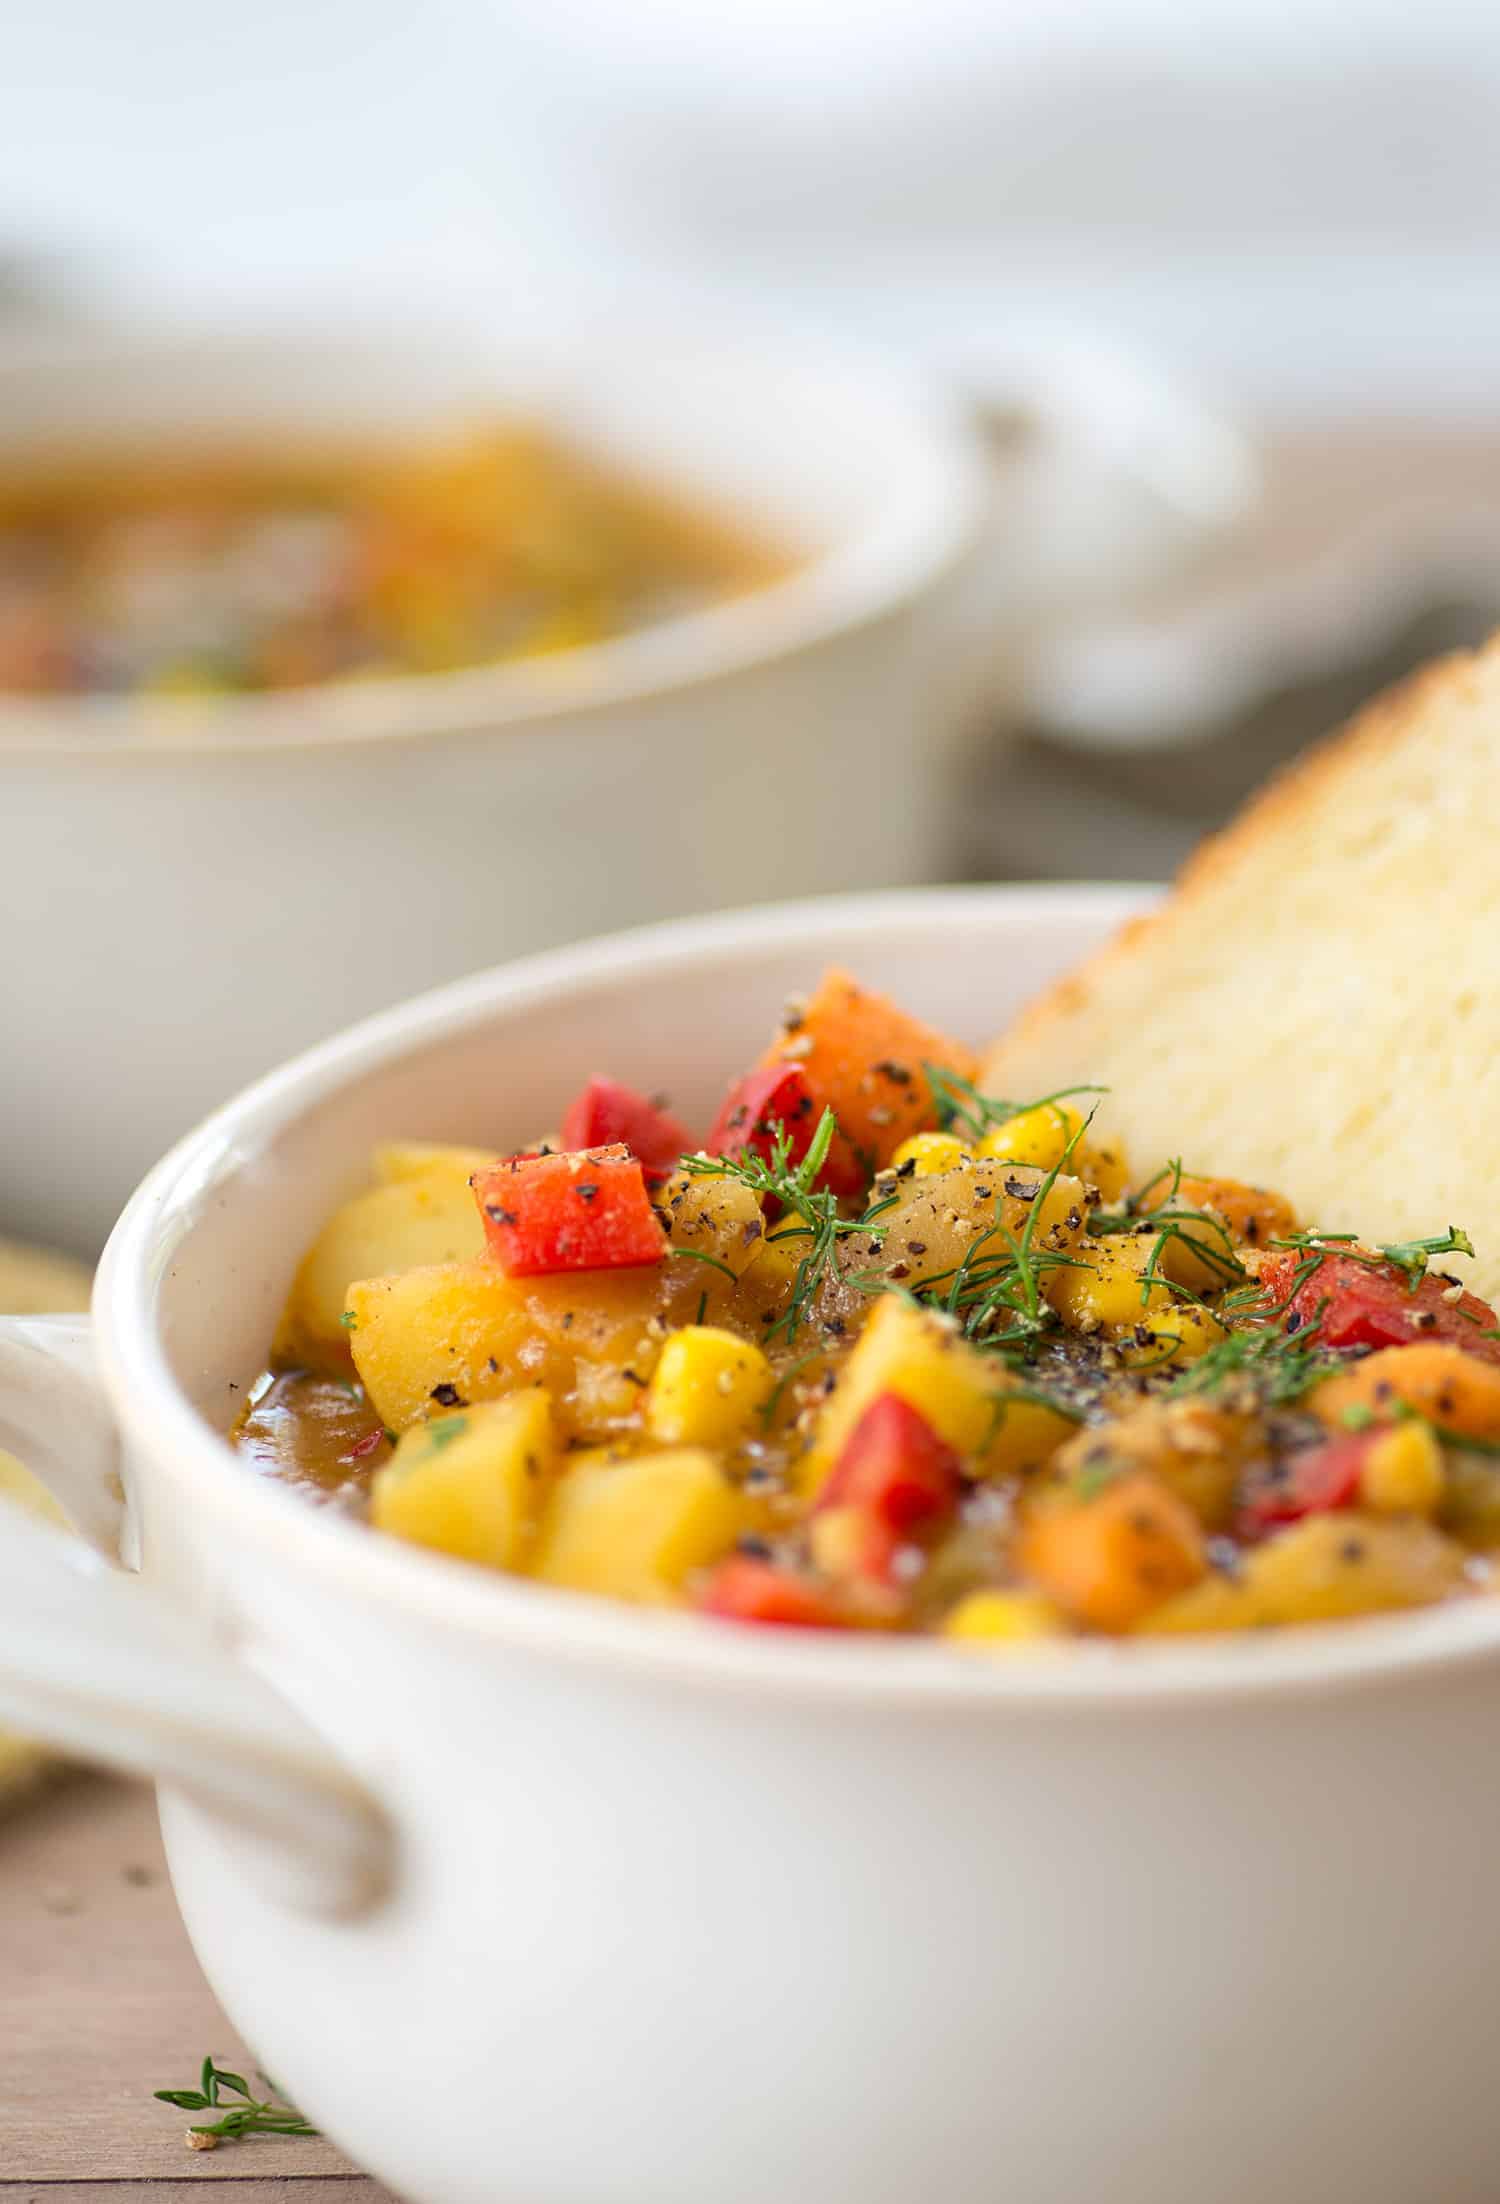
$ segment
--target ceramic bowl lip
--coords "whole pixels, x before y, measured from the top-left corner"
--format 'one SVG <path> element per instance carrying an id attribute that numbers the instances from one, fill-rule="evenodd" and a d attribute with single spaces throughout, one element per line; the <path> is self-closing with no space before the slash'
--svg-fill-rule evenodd
<path id="1" fill-rule="evenodd" d="M 608 978 L 628 986 L 632 972 L 754 962 L 767 948 L 805 939 L 816 962 L 819 927 L 838 932 L 840 955 L 858 954 L 855 940 L 1012 910 L 1046 925 L 1051 917 L 1094 918 L 1102 929 L 1138 911 L 1152 891 L 1093 885 L 906 891 L 765 907 L 643 928 L 481 972 L 364 1021 L 266 1076 L 192 1131 L 146 1178 L 119 1220 L 100 1266 L 94 1298 L 95 1337 L 107 1388 L 135 1456 L 174 1484 L 180 1505 L 210 1511 L 215 1525 L 311 1585 L 385 1604 L 499 1652 L 557 1659 L 607 1676 L 733 1691 L 788 1704 L 836 1702 L 874 1712 L 921 1706 L 926 1716 L 975 1710 L 1158 1709 L 1182 1702 L 1235 1703 L 1388 1684 L 1435 1667 L 1460 1668 L 1500 1653 L 1500 1600 L 1476 1599 L 1401 1617 L 1194 1641 L 1068 1642 L 998 1659 L 928 1639 L 897 1640 L 743 1629 L 682 1613 L 656 1613 L 495 1575 L 377 1536 L 247 1472 L 171 1377 L 152 1308 L 155 1284 L 168 1270 L 176 1241 L 222 1180 L 235 1174 L 282 1128 L 388 1063 L 505 1014 Z"/>
<path id="2" fill-rule="evenodd" d="M 211 713 L 190 699 L 85 698 L 35 701 L 0 695 L 0 757 L 36 755 L 73 760 L 149 756 L 183 765 L 192 756 L 327 748 L 373 741 L 419 743 L 546 730 L 561 720 L 605 730 L 620 706 L 691 691 L 851 636 L 900 612 L 946 580 L 979 543 L 987 500 L 986 459 L 956 410 L 883 364 L 850 351 L 843 365 L 862 374 L 906 435 L 899 481 L 874 515 L 774 580 L 730 600 L 670 618 L 610 640 L 504 666 L 325 683 L 299 691 L 216 700 Z M 15 348 L 0 356 L 0 372 L 24 372 L 56 350 L 64 356 L 192 356 L 196 348 L 254 342 L 251 332 L 229 326 L 148 331 L 119 328 Z M 747 342 L 761 338 L 775 361 L 798 335 L 768 323 L 745 324 Z M 810 377 L 830 362 L 807 341 L 786 355 Z M 292 322 L 288 344 L 327 342 L 329 330 Z M 377 330 L 366 322 L 350 338 L 377 341 Z"/>

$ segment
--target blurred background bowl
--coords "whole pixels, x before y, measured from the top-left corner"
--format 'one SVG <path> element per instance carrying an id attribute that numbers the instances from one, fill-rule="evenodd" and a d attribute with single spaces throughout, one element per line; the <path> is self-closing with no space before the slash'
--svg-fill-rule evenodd
<path id="1" fill-rule="evenodd" d="M 464 969 L 622 923 L 820 889 L 920 881 L 938 870 L 964 682 L 940 678 L 963 572 L 980 530 L 984 466 L 960 424 L 857 354 L 840 356 L 705 310 L 674 322 L 659 305 L 612 302 L 539 327 L 424 320 L 342 331 L 261 324 L 253 334 L 96 331 L 11 338 L 0 358 L 0 454 L 111 447 L 416 435 L 485 415 L 528 420 L 576 449 L 792 554 L 786 579 L 617 639 L 499 666 L 228 697 L 10 697 L 0 704 L 0 814 L 6 828 L 5 903 L 17 935 L 0 968 L 0 1026 L 8 1069 L 0 1094 L 0 1215 L 8 1229 L 88 1251 L 143 1167 L 213 1101 L 328 1027 Z"/>

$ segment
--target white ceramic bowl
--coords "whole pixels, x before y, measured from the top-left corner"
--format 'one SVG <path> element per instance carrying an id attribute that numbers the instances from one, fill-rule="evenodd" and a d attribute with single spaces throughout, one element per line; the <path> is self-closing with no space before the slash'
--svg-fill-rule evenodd
<path id="1" fill-rule="evenodd" d="M 1491 2204 L 1500 2139 L 1492 2050 L 1499 2011 L 1500 1602 L 1481 1601 L 1392 1622 L 1179 1645 L 1074 1645 L 985 1659 L 940 1642 L 828 1641 L 557 1595 L 384 1540 L 259 1478 L 222 1443 L 306 1239 L 382 1133 L 520 1142 L 589 1070 L 664 1083 L 700 1117 L 792 988 L 832 957 L 974 1040 L 1123 914 L 1119 893 L 1066 889 L 870 898 L 702 921 L 550 955 L 468 981 L 371 1022 L 256 1086 L 177 1148 L 140 1189 L 108 1246 L 95 1301 L 99 1391 L 66 1319 L 10 1324 L 0 1345 L 0 1439 L 30 1455 L 97 1539 L 113 1538 L 110 1476 L 122 1458 L 134 1580 L 19 1522 L 0 1541 L 0 1714 L 158 1778 L 174 1884 L 209 1979 L 269 2070 L 340 2144 L 415 2204 L 824 2204 L 1069 2204 L 1106 2194 L 1117 2204 Z"/>
<path id="2" fill-rule="evenodd" d="M 949 744 L 967 693 L 947 660 L 950 600 L 979 518 L 980 462 L 952 420 L 860 358 L 834 357 L 699 310 L 691 320 L 618 304 L 532 328 L 524 323 L 186 337 L 97 335 L 0 351 L 0 450 L 193 437 L 409 431 L 496 411 L 528 415 L 632 472 L 703 500 L 799 553 L 805 563 L 782 584 L 611 643 L 525 664 L 212 703 L 0 700 L 0 925 L 8 947 L 0 965 L 0 1228 L 94 1250 L 138 1176 L 169 1142 L 239 1084 L 351 1018 L 463 970 L 622 924 L 823 888 L 914 883 L 941 871 Z"/>

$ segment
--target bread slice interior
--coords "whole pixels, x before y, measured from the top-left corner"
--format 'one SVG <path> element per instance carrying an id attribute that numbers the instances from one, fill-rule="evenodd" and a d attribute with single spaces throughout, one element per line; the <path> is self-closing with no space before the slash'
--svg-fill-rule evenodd
<path id="1" fill-rule="evenodd" d="M 1479 1251 L 1468 1279 L 1491 1298 L 1500 1292 L 1500 638 L 1479 654 L 1442 660 L 1375 702 L 1348 729 L 1285 772 L 1190 860 L 1170 897 L 1029 1007 L 988 1053 L 982 1080 L 987 1092 L 1023 1099 L 1087 1080 L 1107 1085 L 1098 1120 L 1121 1140 L 1138 1181 L 1175 1156 L 1190 1170 L 1235 1175 L 1286 1193 L 1306 1224 L 1391 1242 L 1463 1226 Z"/>

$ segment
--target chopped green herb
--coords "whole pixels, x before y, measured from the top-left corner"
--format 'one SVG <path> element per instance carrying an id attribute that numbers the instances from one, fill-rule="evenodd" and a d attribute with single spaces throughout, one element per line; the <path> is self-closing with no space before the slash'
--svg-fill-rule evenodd
<path id="1" fill-rule="evenodd" d="M 1454 1252 L 1472 1256 L 1476 1250 L 1464 1230 L 1451 1225 L 1445 1233 L 1396 1243 L 1378 1243 L 1374 1252 L 1355 1245 L 1357 1235 L 1350 1233 L 1304 1232 L 1275 1237 L 1269 1243 L 1273 1248 L 1301 1248 L 1315 1253 L 1319 1262 L 1329 1253 L 1377 1269 L 1383 1262 L 1401 1270 L 1413 1292 L 1425 1276 L 1431 1256 Z"/>
<path id="2" fill-rule="evenodd" d="M 1425 1276 L 1431 1256 L 1455 1252 L 1473 1257 L 1475 1251 L 1471 1240 L 1461 1228 L 1451 1225 L 1444 1234 L 1392 1244 L 1381 1244 L 1380 1251 L 1385 1260 L 1399 1268 L 1407 1278 L 1409 1289 L 1414 1291 Z"/>
<path id="3" fill-rule="evenodd" d="M 875 1221 L 896 1202 L 894 1193 L 869 1207 L 857 1218 L 842 1216 L 836 1194 L 814 1188 L 838 1129 L 833 1111 L 825 1107 L 805 1156 L 795 1168 L 791 1165 L 791 1137 L 781 1122 L 770 1123 L 771 1153 L 768 1159 L 751 1150 L 737 1157 L 690 1155 L 682 1159 L 682 1169 L 690 1175 L 730 1177 L 765 1199 L 775 1199 L 790 1215 L 768 1238 L 768 1244 L 791 1238 L 809 1242 L 799 1261 L 787 1308 L 765 1334 L 768 1341 L 780 1335 L 794 1339 L 834 1262 L 840 1238 L 861 1231 L 882 1239 L 884 1229 Z"/>
<path id="4" fill-rule="evenodd" d="M 1258 1324 L 1234 1329 L 1196 1360 L 1169 1388 L 1174 1395 L 1214 1394 L 1236 1379 L 1249 1383 L 1265 1407 L 1284 1405 L 1298 1398 L 1320 1379 L 1343 1366 L 1341 1357 L 1299 1339 L 1290 1339 L 1277 1327 Z"/>
<path id="5" fill-rule="evenodd" d="M 256 2099 L 243 2076 L 217 2066 L 211 2056 L 203 2059 L 199 2089 L 156 2090 L 155 2099 L 189 2111 L 217 2109 L 225 2102 L 224 2092 L 240 2100 L 216 2122 L 195 2124 L 188 2131 L 189 2146 L 197 2149 L 214 2148 L 222 2141 L 238 2141 L 253 2133 L 313 2137 L 321 2132 L 292 2107 L 280 2100 L 280 2093 L 263 2075 L 259 2078 L 270 2093 L 267 2099 Z"/>
<path id="6" fill-rule="evenodd" d="M 1075 1095 L 1106 1093 L 1107 1087 L 1077 1084 L 1027 1102 L 983 1095 L 971 1082 L 949 1068 L 926 1063 L 923 1068 L 931 1088 L 940 1129 L 968 1128 L 966 1137 L 975 1140 L 991 1129 L 1029 1111 L 1062 1102 Z"/>
<path id="7" fill-rule="evenodd" d="M 353 1332 L 358 1328 L 358 1319 L 356 1313 L 350 1309 L 345 1309 L 340 1314 L 339 1320 L 340 1324 L 346 1331 Z"/>
<path id="8" fill-rule="evenodd" d="M 680 1257 L 706 1265 L 722 1274 L 732 1283 L 737 1283 L 737 1274 L 727 1262 L 707 1251 L 674 1245 L 671 1250 L 672 1257 Z"/>

